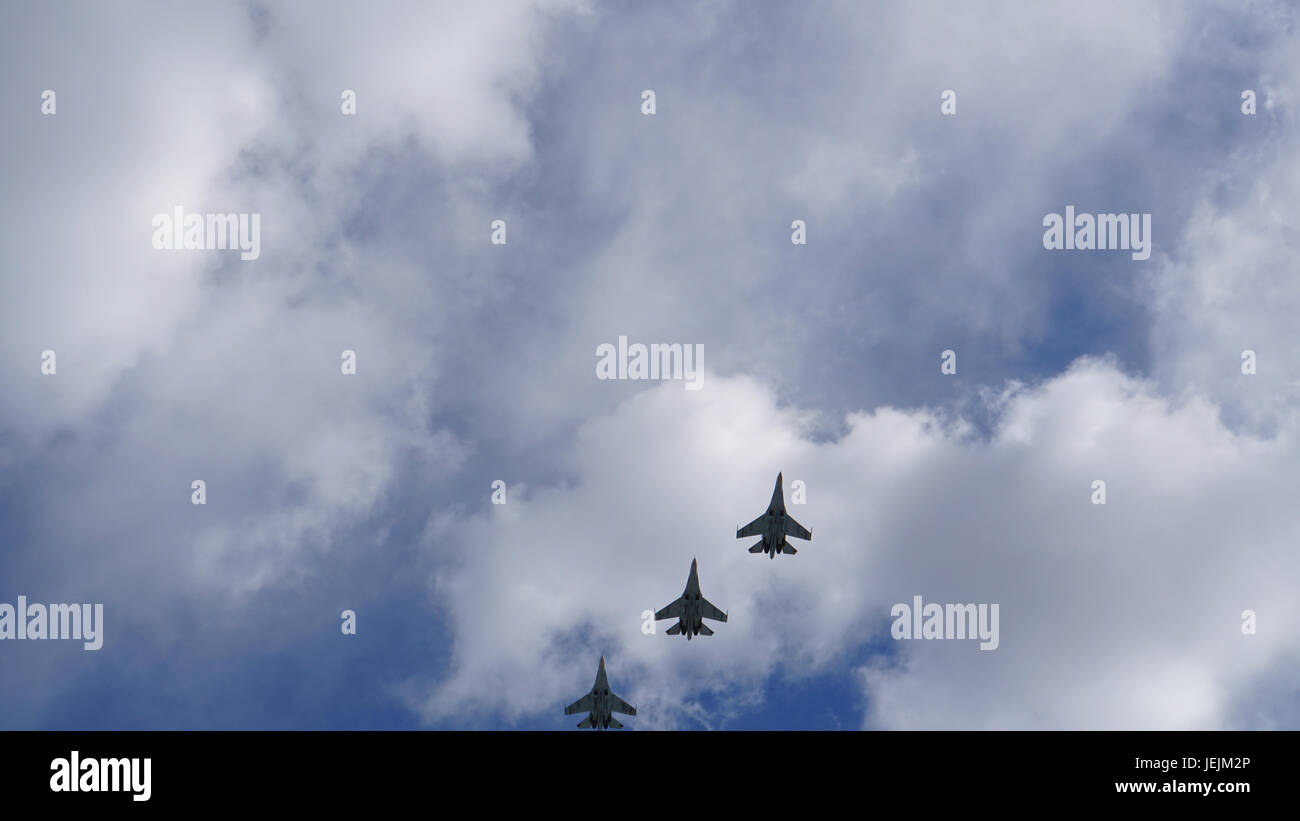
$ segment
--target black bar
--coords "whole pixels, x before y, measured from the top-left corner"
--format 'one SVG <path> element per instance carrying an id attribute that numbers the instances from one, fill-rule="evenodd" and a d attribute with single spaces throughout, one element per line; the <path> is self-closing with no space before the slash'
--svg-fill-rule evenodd
<path id="1" fill-rule="evenodd" d="M 376 806 L 399 800 L 426 809 L 433 817 L 465 815 L 464 801 L 545 805 L 591 795 L 620 804 L 680 811 L 683 796 L 725 808 L 737 790 L 806 802 L 814 791 L 819 805 L 835 797 L 864 804 L 887 797 L 934 806 L 989 807 L 1102 805 L 1187 806 L 1191 801 L 1219 811 L 1255 801 L 1286 802 L 1294 780 L 1296 732 L 984 732 L 734 733 L 574 732 L 540 733 L 476 732 L 258 732 L 0 732 L 0 785 L 7 800 L 75 810 L 295 807 L 337 810 L 344 805 Z M 54 792 L 55 760 L 70 760 L 74 750 L 83 769 L 87 760 L 120 759 L 150 759 L 148 801 L 135 801 L 129 786 L 118 792 Z M 1160 791 L 1188 783 L 1215 785 L 1212 794 Z M 1155 793 L 1135 795 L 1124 784 L 1154 785 Z"/>

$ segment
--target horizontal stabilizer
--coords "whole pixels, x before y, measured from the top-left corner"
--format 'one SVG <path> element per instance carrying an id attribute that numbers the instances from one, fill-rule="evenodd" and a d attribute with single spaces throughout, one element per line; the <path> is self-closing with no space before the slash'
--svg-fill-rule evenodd
<path id="1" fill-rule="evenodd" d="M 700 630 L 700 634 L 706 636 L 710 636 L 714 634 L 714 631 L 709 628 L 708 626 L 701 623 Z"/>
<path id="2" fill-rule="evenodd" d="M 761 541 L 750 547 L 748 552 L 753 553 L 759 553 L 763 552 L 764 546 Z"/>
<path id="3" fill-rule="evenodd" d="M 589 716 L 577 725 L 578 728 L 591 728 L 593 725 L 590 716 Z"/>
<path id="4" fill-rule="evenodd" d="M 677 635 L 681 633 L 681 628 L 680 621 L 672 626 L 667 630 L 667 635 Z"/>
<path id="5" fill-rule="evenodd" d="M 787 542 L 783 542 L 782 549 L 782 553 L 792 554 L 796 554 L 798 551 Z"/>
<path id="6" fill-rule="evenodd" d="M 611 716 L 609 720 L 609 727 L 615 729 L 620 729 L 624 726 L 616 719 Z"/>

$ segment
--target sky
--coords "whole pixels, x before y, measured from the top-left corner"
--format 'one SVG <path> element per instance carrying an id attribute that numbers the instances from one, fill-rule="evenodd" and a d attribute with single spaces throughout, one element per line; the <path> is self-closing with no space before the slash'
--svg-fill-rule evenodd
<path id="1" fill-rule="evenodd" d="M 79 641 L 0 640 L 0 729 L 574 729 L 562 708 L 590 689 L 600 656 L 639 729 L 1300 729 L 1300 355 L 1299 12 L 1288 2 L 665 2 L 286 2 L 9 4 L 0 9 L 0 209 L 0 602 L 102 603 L 103 648 L 88 652 Z M 1151 254 L 1045 248 L 1045 216 L 1077 212 L 1151 215 Z M 923 601 L 998 605 L 1000 642 L 895 639 L 893 607 Z M 619 341 L 703 346 L 702 382 L 598 379 L 598 349 Z M 155 248 L 155 214 L 260 214 L 260 251 Z M 815 534 L 794 556 L 752 556 L 734 530 L 765 510 L 777 472 L 807 491 L 789 511 Z M 680 596 L 694 558 L 705 596 L 730 615 L 711 638 L 646 634 L 642 615 Z"/>

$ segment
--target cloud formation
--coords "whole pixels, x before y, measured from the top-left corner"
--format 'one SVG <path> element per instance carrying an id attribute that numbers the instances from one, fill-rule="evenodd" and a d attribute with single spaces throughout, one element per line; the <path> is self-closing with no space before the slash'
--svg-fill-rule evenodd
<path id="1" fill-rule="evenodd" d="M 556 726 L 605 652 L 616 689 L 640 707 L 635 727 L 760 725 L 782 682 L 836 679 L 861 694 L 829 706 L 867 727 L 1154 727 L 1295 726 L 1284 680 L 1295 659 L 1291 512 L 1298 375 L 1291 361 L 1297 182 L 1294 9 L 1112 3 L 1049 11 L 1019 4 L 802 7 L 737 3 L 547 4 L 286 3 L 177 8 L 151 3 L 8 10 L 0 33 L 3 103 L 5 297 L 0 333 L 0 594 L 105 603 L 108 637 L 98 661 L 29 646 L 0 648 L 0 726 Z M 928 600 L 1000 602 L 1002 646 L 988 654 L 965 642 L 890 642 L 888 608 L 919 593 Z M 1152 212 L 1152 259 L 1043 251 L 1040 219 L 1071 204 L 1088 211 Z M 180 204 L 188 211 L 261 213 L 262 257 L 152 250 L 150 217 Z M 618 338 L 705 345 L 705 389 L 596 380 L 594 351 Z M 731 534 L 763 508 L 777 470 L 808 483 L 808 503 L 796 513 L 816 537 L 798 556 L 759 561 Z M 688 643 L 641 633 L 641 614 L 676 597 L 696 556 L 706 596 L 732 613 L 714 638 Z M 337 634 L 343 608 L 358 610 L 358 636 Z M 1259 114 L 1240 114 L 1241 89 L 1258 91 Z M 1259 613 L 1259 635 L 1240 634 L 1241 610 Z M 958 375 L 939 374 L 942 350 L 958 351 Z M 938 113 L 942 90 L 957 91 L 957 116 Z M 492 480 L 508 482 L 508 504 L 488 503 Z M 58 91 L 58 114 L 38 113 L 45 88 Z M 507 245 L 488 242 L 493 219 L 508 222 Z M 1108 481 L 1107 505 L 1090 504 L 1092 480 Z M 809 244 L 790 244 L 793 219 L 807 221 Z M 208 504 L 190 505 L 192 480 L 207 481 Z M 357 116 L 339 113 L 343 89 L 357 92 Z M 39 372 L 44 349 L 58 352 L 58 375 Z M 1257 375 L 1240 373 L 1245 348 L 1259 354 Z M 357 375 L 340 374 L 342 351 L 357 352 Z M 656 115 L 640 113 L 645 88 L 657 93 Z"/>

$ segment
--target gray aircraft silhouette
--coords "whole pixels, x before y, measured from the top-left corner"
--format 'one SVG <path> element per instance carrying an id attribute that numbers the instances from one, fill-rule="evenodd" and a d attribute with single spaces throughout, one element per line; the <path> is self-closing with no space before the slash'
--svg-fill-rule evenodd
<path id="1" fill-rule="evenodd" d="M 782 486 L 782 475 L 778 473 L 775 488 L 767 511 L 747 525 L 737 530 L 737 539 L 761 535 L 761 541 L 750 547 L 749 552 L 754 553 L 765 552 L 774 560 L 776 553 L 796 554 L 796 549 L 789 544 L 786 537 L 791 536 L 805 540 L 811 540 L 811 532 L 798 523 L 786 512 Z"/>
<path id="2" fill-rule="evenodd" d="M 693 559 L 684 593 L 681 597 L 655 613 L 655 621 L 676 618 L 679 622 L 668 629 L 667 635 L 684 634 L 688 640 L 694 635 L 702 634 L 706 636 L 713 635 L 713 631 L 702 622 L 704 618 L 722 622 L 727 622 L 727 615 L 701 596 L 698 578 L 697 561 Z"/>
<path id="3" fill-rule="evenodd" d="M 588 717 L 578 724 L 578 728 L 623 728 L 622 724 L 612 717 L 612 713 L 617 712 L 632 716 L 636 716 L 636 709 L 611 692 L 606 674 L 605 659 L 601 656 L 595 683 L 591 691 L 575 702 L 564 709 L 566 715 L 588 712 Z"/>

